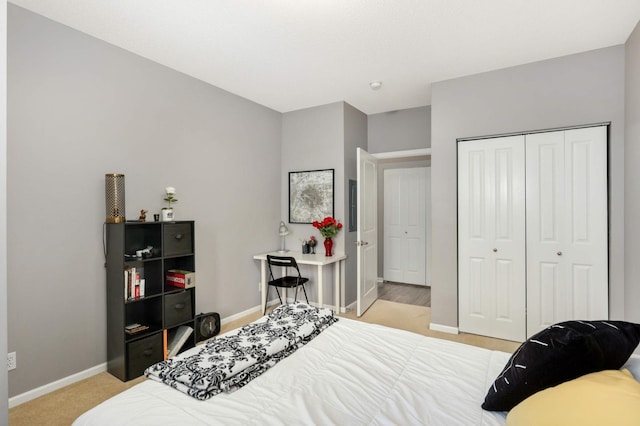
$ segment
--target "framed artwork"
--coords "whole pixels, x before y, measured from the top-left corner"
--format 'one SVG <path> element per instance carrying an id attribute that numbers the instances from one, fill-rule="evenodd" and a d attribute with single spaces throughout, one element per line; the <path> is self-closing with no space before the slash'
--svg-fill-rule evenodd
<path id="1" fill-rule="evenodd" d="M 334 169 L 320 170 L 289 172 L 289 222 L 293 223 L 310 224 L 314 221 L 320 221 L 328 216 L 334 216 Z"/>

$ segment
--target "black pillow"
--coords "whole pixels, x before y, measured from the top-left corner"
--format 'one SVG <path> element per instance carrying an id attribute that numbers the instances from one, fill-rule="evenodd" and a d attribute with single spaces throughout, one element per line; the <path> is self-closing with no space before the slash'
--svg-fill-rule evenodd
<path id="1" fill-rule="evenodd" d="M 623 366 L 640 342 L 640 324 L 618 321 L 568 321 L 553 325 L 529 338 L 513 354 L 488 391 L 481 408 L 492 411 L 508 411 L 523 400 L 537 392 L 589 373 L 609 369 L 618 369 Z"/>

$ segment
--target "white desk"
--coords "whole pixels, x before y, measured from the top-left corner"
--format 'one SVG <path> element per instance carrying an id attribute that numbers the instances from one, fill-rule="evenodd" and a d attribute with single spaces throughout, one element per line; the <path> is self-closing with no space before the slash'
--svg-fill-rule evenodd
<path id="1" fill-rule="evenodd" d="M 317 277 L 318 303 L 319 307 L 323 307 L 323 269 L 325 265 L 335 264 L 334 269 L 334 287 L 335 309 L 337 313 L 340 308 L 340 262 L 348 257 L 344 254 L 334 254 L 328 257 L 321 253 L 313 254 L 302 254 L 301 252 L 289 251 L 284 253 L 275 251 L 273 252 L 256 255 L 252 258 L 261 261 L 261 293 L 262 311 L 265 311 L 267 300 L 267 283 L 268 279 L 267 262 L 267 255 L 295 257 L 297 263 L 301 265 L 317 265 Z"/>

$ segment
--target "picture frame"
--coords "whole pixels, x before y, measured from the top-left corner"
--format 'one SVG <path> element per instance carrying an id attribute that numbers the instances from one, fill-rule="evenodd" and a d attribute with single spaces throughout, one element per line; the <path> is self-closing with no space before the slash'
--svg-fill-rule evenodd
<path id="1" fill-rule="evenodd" d="M 289 223 L 310 224 L 314 221 L 320 221 L 329 216 L 334 217 L 334 175 L 335 169 L 322 169 L 318 170 L 301 171 L 289 172 Z"/>

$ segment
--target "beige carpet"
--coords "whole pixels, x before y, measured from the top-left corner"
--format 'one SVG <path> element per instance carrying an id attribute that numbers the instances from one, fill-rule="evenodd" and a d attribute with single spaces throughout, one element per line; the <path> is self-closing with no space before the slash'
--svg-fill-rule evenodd
<path id="1" fill-rule="evenodd" d="M 431 318 L 431 308 L 397 303 L 379 299 L 368 309 L 362 317 L 358 318 L 355 311 L 349 311 L 341 316 L 366 322 L 378 324 L 405 330 L 419 334 L 463 343 L 482 347 L 493 350 L 497 350 L 511 353 L 521 345 L 519 343 L 464 333 L 458 334 L 453 334 L 434 331 L 430 330 L 429 326 Z"/>
<path id="2" fill-rule="evenodd" d="M 101 373 L 13 408 L 9 410 L 9 425 L 14 426 L 68 426 L 81 414 L 105 400 L 144 380 L 143 377 L 124 383 L 107 373 Z M 405 330 L 416 333 L 465 343 L 486 348 L 512 352 L 520 345 L 516 343 L 466 334 L 455 335 L 430 331 L 428 327 L 431 312 L 430 308 L 387 301 L 378 299 L 361 318 L 357 318 L 355 311 L 340 315 L 345 317 Z M 222 327 L 223 332 L 246 324 L 260 317 L 260 313 L 256 313 L 229 323 Z"/>

